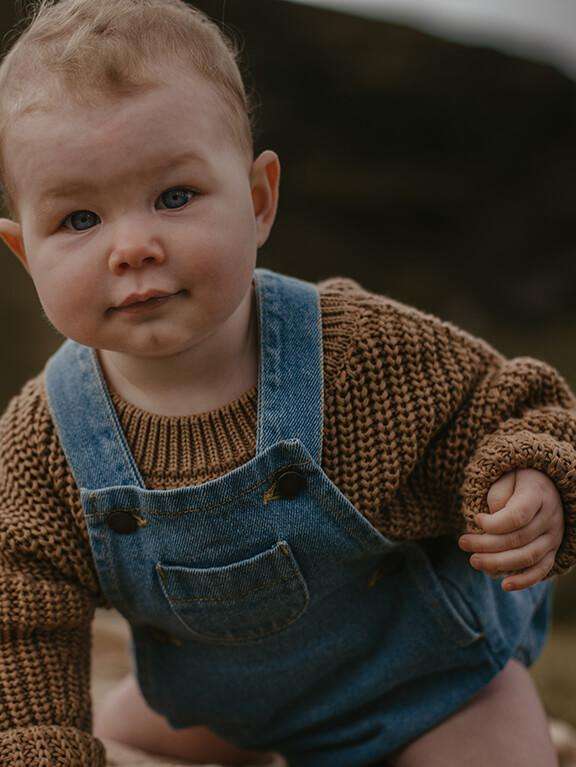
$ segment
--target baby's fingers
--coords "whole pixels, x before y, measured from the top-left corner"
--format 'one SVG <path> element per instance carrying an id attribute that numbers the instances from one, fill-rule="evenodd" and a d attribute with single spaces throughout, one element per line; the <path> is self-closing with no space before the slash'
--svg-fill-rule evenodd
<path id="1" fill-rule="evenodd" d="M 504 507 L 514 493 L 516 480 L 516 471 L 510 471 L 502 476 L 499 480 L 492 485 L 487 496 L 487 504 L 491 513 L 495 513 Z"/>
<path id="2" fill-rule="evenodd" d="M 458 541 L 459 545 L 464 551 L 479 552 L 497 552 L 520 548 L 531 542 L 546 531 L 547 527 L 546 522 L 538 515 L 527 525 L 521 528 L 505 534 L 493 534 L 489 533 L 479 534 L 475 534 L 469 533 L 461 536 Z"/>
<path id="3" fill-rule="evenodd" d="M 522 571 L 523 584 L 532 585 L 546 575 L 553 565 L 553 560 L 545 571 L 550 554 L 554 558 L 557 547 L 548 535 L 542 535 L 536 541 L 522 548 L 499 553 L 475 554 L 470 558 L 470 565 L 476 569 L 483 571 L 492 577 L 498 578 L 507 576 L 517 571 Z"/>
<path id="4" fill-rule="evenodd" d="M 554 565 L 556 552 L 557 551 L 553 550 L 548 552 L 542 560 L 532 567 L 526 569 L 521 572 L 505 578 L 502 582 L 502 588 L 507 591 L 520 590 L 531 586 L 545 579 L 548 574 Z"/>
<path id="5" fill-rule="evenodd" d="M 474 521 L 488 533 L 501 535 L 514 532 L 528 525 L 535 518 L 543 503 L 543 498 L 528 492 L 516 492 L 503 509 L 492 514 L 477 514 Z"/>

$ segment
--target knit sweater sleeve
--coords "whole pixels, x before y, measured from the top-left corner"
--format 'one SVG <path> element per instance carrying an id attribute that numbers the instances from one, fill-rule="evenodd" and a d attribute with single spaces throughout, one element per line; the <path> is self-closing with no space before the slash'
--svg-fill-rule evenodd
<path id="1" fill-rule="evenodd" d="M 465 532 L 467 519 L 473 532 L 483 532 L 473 521 L 477 513 L 488 513 L 487 491 L 503 474 L 513 469 L 532 468 L 545 473 L 554 481 L 564 504 L 565 534 L 547 578 L 566 572 L 576 564 L 576 399 L 562 376 L 546 363 L 526 357 L 506 359 L 490 345 L 447 322 L 373 293 L 364 297 L 357 356 L 363 370 L 367 391 L 371 391 L 378 431 L 385 435 L 386 454 L 380 456 L 385 506 L 378 515 L 383 529 L 401 539 Z"/>
<path id="2" fill-rule="evenodd" d="M 65 505 L 59 502 L 49 464 L 50 444 L 47 413 L 41 404 L 36 380 L 32 380 L 9 403 L 0 420 L 0 764 L 4 767 L 26 767 L 43 764 L 59 767 L 103 767 L 106 762 L 104 745 L 91 735 L 92 717 L 90 692 L 91 622 L 99 602 L 97 594 L 83 574 L 82 555 L 86 555 L 85 545 Z"/>

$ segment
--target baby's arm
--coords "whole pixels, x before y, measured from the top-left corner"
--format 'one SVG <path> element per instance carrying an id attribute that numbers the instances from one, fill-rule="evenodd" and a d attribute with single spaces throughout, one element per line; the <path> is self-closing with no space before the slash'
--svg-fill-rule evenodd
<path id="1" fill-rule="evenodd" d="M 363 300 L 362 339 L 350 364 L 364 372 L 365 396 L 370 393 L 381 449 L 378 454 L 383 492 L 382 509 L 373 519 L 392 538 L 414 539 L 466 532 L 483 533 L 475 520 L 478 513 L 488 513 L 487 497 L 491 486 L 505 474 L 516 469 L 532 469 L 544 473 L 553 482 L 561 498 L 564 512 L 564 534 L 548 578 L 568 571 L 576 561 L 576 399 L 559 373 L 547 364 L 530 358 L 506 359 L 485 342 L 450 324 L 381 296 L 371 295 Z"/>
<path id="2" fill-rule="evenodd" d="M 488 418 L 499 417 L 499 422 L 492 431 L 482 433 L 482 421 L 478 441 L 464 472 L 464 480 L 460 489 L 462 510 L 473 533 L 491 532 L 497 534 L 508 532 L 510 525 L 505 521 L 509 515 L 504 508 L 494 519 L 479 518 L 483 524 L 477 525 L 476 518 L 479 513 L 491 514 L 487 501 L 491 485 L 512 470 L 533 469 L 544 474 L 553 482 L 558 495 L 554 495 L 547 483 L 542 483 L 539 495 L 535 474 L 521 476 L 525 491 L 520 499 L 520 485 L 508 503 L 516 509 L 516 522 L 530 524 L 535 516 L 539 525 L 549 513 L 551 517 L 559 499 L 564 513 L 563 536 L 545 579 L 564 573 L 573 568 L 576 558 L 576 401 L 564 380 L 552 367 L 532 359 L 523 358 L 502 362 L 494 374 L 480 388 Z M 546 508 L 532 515 L 539 501 L 545 502 Z"/>
<path id="3" fill-rule="evenodd" d="M 560 375 L 546 364 L 526 358 L 506 360 L 495 355 L 460 410 L 456 413 L 444 436 L 436 445 L 436 459 L 446 464 L 453 461 L 462 472 L 458 496 L 461 500 L 461 511 L 468 522 L 468 530 L 480 534 L 486 529 L 476 523 L 478 513 L 490 514 L 487 500 L 491 486 L 507 473 L 517 469 L 534 469 L 544 473 L 553 481 L 562 501 L 564 512 L 564 535 L 546 578 L 565 572 L 574 565 L 576 550 L 576 412 L 573 395 Z"/>
<path id="4" fill-rule="evenodd" d="M 33 398 L 20 395 L 13 399 L 0 420 L 0 766 L 5 767 L 27 767 L 47 763 L 56 767 L 103 767 L 106 763 L 104 745 L 91 735 L 92 719 L 90 692 L 91 624 L 97 600 L 81 579 L 81 558 L 85 543 L 74 532 L 75 526 L 65 505 L 55 506 L 47 462 L 48 449 L 43 436 L 43 418 Z"/>

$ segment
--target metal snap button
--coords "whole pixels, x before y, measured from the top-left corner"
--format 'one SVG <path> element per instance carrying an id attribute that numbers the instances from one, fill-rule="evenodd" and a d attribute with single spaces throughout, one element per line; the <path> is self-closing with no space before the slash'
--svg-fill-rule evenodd
<path id="1" fill-rule="evenodd" d="M 276 480 L 276 484 L 277 490 L 282 497 L 291 499 L 297 496 L 301 490 L 303 490 L 306 485 L 306 479 L 302 474 L 294 469 L 289 469 L 279 474 Z"/>
<path id="2" fill-rule="evenodd" d="M 373 587 L 381 578 L 387 575 L 391 575 L 400 571 L 404 567 L 405 561 L 405 555 L 401 552 L 392 552 L 387 555 L 380 565 L 374 572 L 371 577 L 368 584 L 369 588 Z"/>
<path id="3" fill-rule="evenodd" d="M 126 534 L 134 532 L 137 529 L 138 525 L 137 521 L 134 516 L 127 512 L 123 511 L 113 511 L 108 515 L 106 520 L 109 527 L 116 532 L 122 534 Z"/>

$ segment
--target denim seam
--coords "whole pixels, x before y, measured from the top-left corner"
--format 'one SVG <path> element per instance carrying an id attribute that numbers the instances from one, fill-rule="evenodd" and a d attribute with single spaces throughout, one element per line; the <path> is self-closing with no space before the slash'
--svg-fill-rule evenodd
<path id="1" fill-rule="evenodd" d="M 113 509 L 108 509 L 104 511 L 91 512 L 86 515 L 89 519 L 94 519 L 108 514 L 112 511 L 124 511 L 130 513 L 144 513 L 154 516 L 171 519 L 179 517 L 189 513 L 208 512 L 217 510 L 236 502 L 244 496 L 249 494 L 261 487 L 267 485 L 274 479 L 276 474 L 289 466 L 301 468 L 313 466 L 311 460 L 307 460 L 297 463 L 293 463 L 276 469 L 263 480 L 247 487 L 242 490 L 239 494 L 226 498 L 221 502 L 217 504 L 189 508 L 176 512 L 169 512 L 157 511 L 153 509 L 146 509 L 141 506 L 119 506 L 115 505 Z M 191 486 L 186 488 L 178 488 L 179 491 L 198 488 L 195 486 Z M 155 489 L 148 492 L 155 493 Z"/>
<path id="2" fill-rule="evenodd" d="M 352 538 L 361 546 L 363 550 L 369 550 L 372 539 L 369 531 L 355 531 L 353 528 L 355 524 L 362 524 L 359 520 L 349 519 L 347 514 L 341 512 L 341 506 L 336 506 L 336 511 L 330 508 L 321 503 L 321 494 L 314 483 L 310 494 L 319 505 L 323 507 L 328 514 L 336 521 L 342 531 L 346 533 Z M 362 513 L 344 496 L 346 502 L 349 503 L 355 514 L 366 521 L 370 526 L 370 523 Z M 342 563 L 346 562 L 346 558 L 336 556 L 335 560 Z M 329 478 L 320 470 L 329 484 L 332 484 Z"/>
<path id="3" fill-rule="evenodd" d="M 107 566 L 105 572 L 110 573 L 113 584 L 114 591 L 122 606 L 125 610 L 125 604 L 123 596 L 121 592 L 117 575 L 117 569 L 114 565 L 111 548 L 111 531 L 109 529 L 105 531 L 103 547 L 104 549 L 104 555 Z M 94 505 L 94 500 L 90 502 Z M 117 601 L 114 605 L 118 605 Z"/>
<path id="4" fill-rule="evenodd" d="M 156 569 L 163 582 L 166 587 L 165 591 L 170 602 L 181 604 L 200 602 L 209 602 L 213 603 L 224 602 L 228 602 L 232 599 L 246 597 L 247 595 L 282 582 L 299 581 L 301 572 L 297 563 L 289 547 L 284 542 L 280 542 L 277 546 L 265 553 L 266 559 L 275 558 L 277 561 L 279 553 L 285 559 L 291 570 L 290 577 L 280 577 L 273 580 L 267 579 L 261 585 L 247 591 L 237 592 L 231 592 L 226 599 L 201 598 L 181 599 L 173 597 L 169 591 L 167 582 L 164 573 L 171 571 L 163 566 L 161 562 L 157 562 Z M 237 564 L 253 568 L 256 562 L 249 560 L 245 560 Z M 196 572 L 191 573 L 187 570 L 187 575 L 196 578 Z M 226 568 L 218 568 L 219 571 Z"/>
<path id="5" fill-rule="evenodd" d="M 296 613 L 290 612 L 290 618 L 274 622 L 271 629 L 267 631 L 255 631 L 243 635 L 231 633 L 226 636 L 203 634 L 189 627 L 180 616 L 178 616 L 188 631 L 192 633 L 192 638 L 196 637 L 201 640 L 204 639 L 216 644 L 236 644 L 247 643 L 265 638 L 281 632 L 297 621 L 309 605 L 309 596 L 303 592 L 304 596 L 304 601 L 301 608 L 296 608 Z"/>
<path id="6" fill-rule="evenodd" d="M 459 646 L 466 646 L 474 641 L 471 634 L 476 632 L 472 632 L 464 622 L 466 628 L 462 627 L 453 616 L 446 612 L 451 609 L 457 613 L 455 606 L 451 604 L 448 606 L 441 601 L 441 598 L 436 596 L 431 588 L 424 590 L 421 585 L 419 578 L 414 572 L 409 564 L 409 571 L 419 590 L 423 597 L 423 603 L 429 607 L 429 611 L 438 622 L 450 640 Z M 444 598 L 449 602 L 449 596 L 445 593 Z M 440 581 L 437 588 L 442 589 Z M 461 635 L 468 634 L 465 638 Z M 419 563 L 415 563 L 417 567 Z"/>
<path id="7" fill-rule="evenodd" d="M 455 581 L 446 574 L 437 574 L 437 576 L 440 580 L 444 579 L 451 585 L 458 594 L 466 607 L 475 620 L 479 628 L 472 626 L 470 629 L 476 633 L 484 634 L 484 627 L 477 613 L 473 608 L 460 587 Z M 469 622 L 463 618 L 464 622 Z"/>

